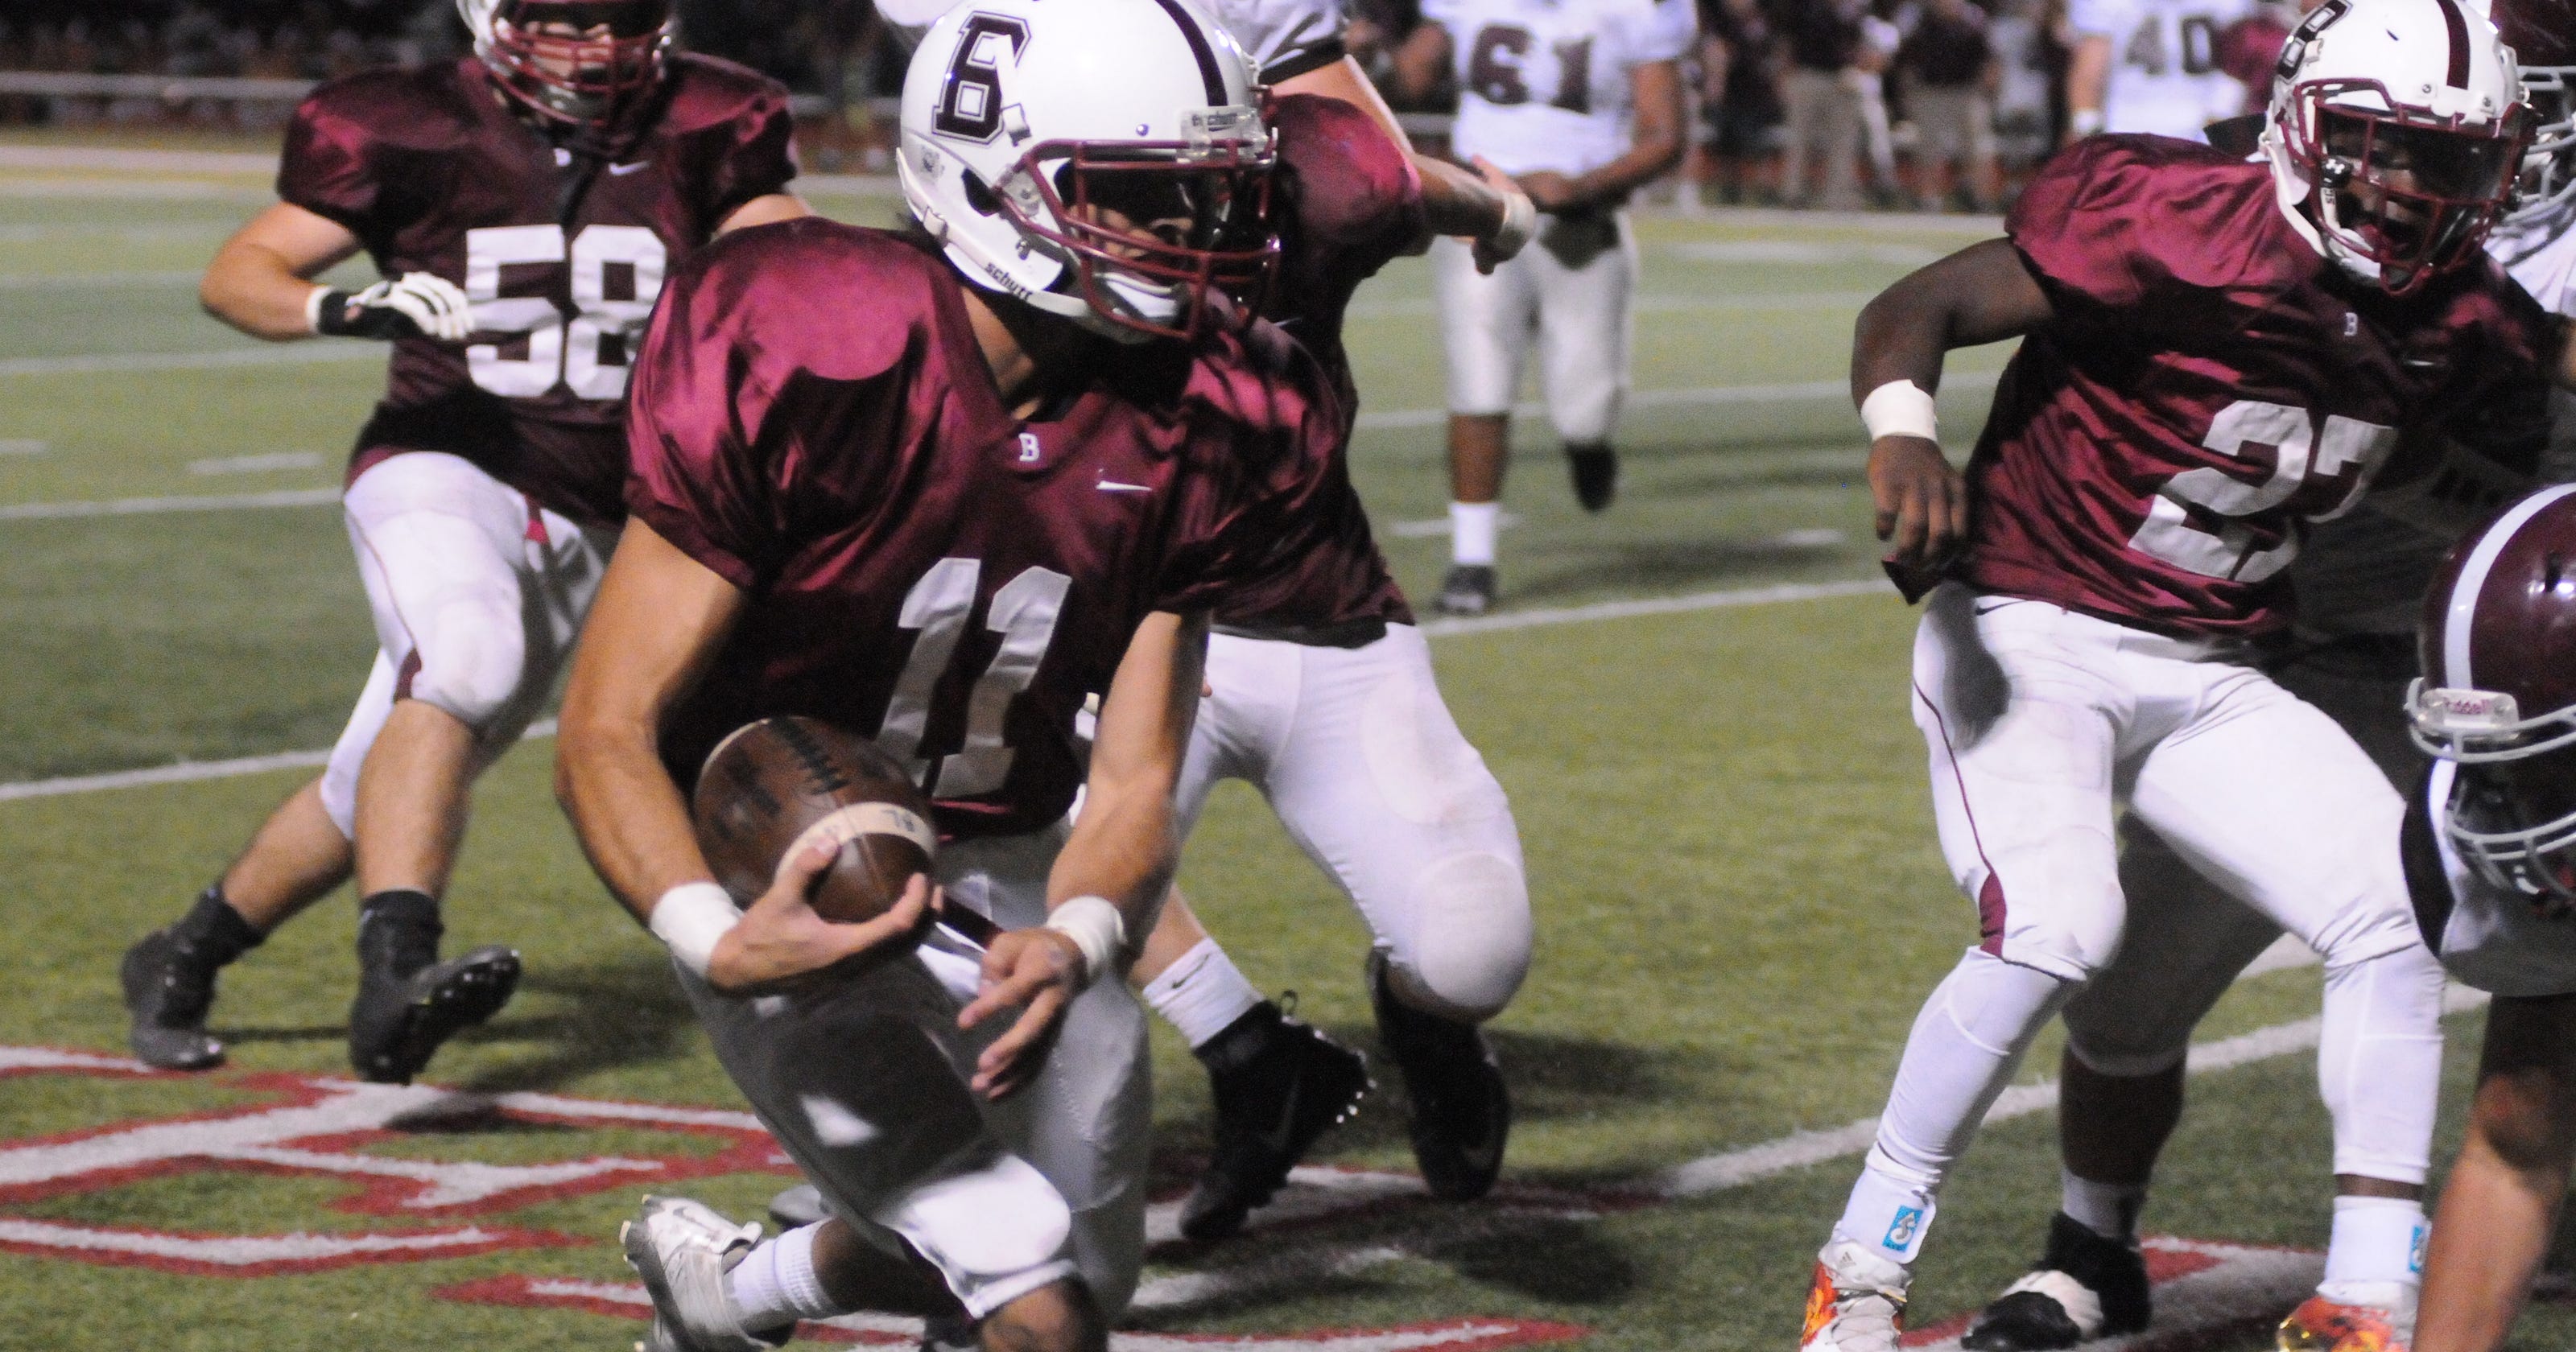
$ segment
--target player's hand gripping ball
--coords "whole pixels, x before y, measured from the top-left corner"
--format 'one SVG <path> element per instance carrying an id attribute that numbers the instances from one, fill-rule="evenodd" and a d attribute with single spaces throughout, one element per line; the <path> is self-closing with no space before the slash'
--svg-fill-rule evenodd
<path id="1" fill-rule="evenodd" d="M 810 905 L 825 920 L 852 924 L 881 916 L 897 902 L 913 874 L 930 874 L 937 843 L 926 799 L 898 762 L 876 744 L 817 719 L 790 716 L 765 719 L 739 728 L 715 748 L 702 769 L 691 806 L 696 839 L 707 863 L 738 905 L 747 906 L 770 888 L 781 860 L 810 843 L 837 843 L 840 854 L 811 890 Z"/>

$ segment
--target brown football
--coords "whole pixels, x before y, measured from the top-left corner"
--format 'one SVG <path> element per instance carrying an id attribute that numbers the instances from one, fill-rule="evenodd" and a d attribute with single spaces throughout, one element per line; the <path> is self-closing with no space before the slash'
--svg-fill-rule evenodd
<path id="1" fill-rule="evenodd" d="M 930 872 L 937 841 L 926 799 L 895 759 L 874 743 L 820 720 L 789 715 L 756 721 L 731 733 L 707 758 L 694 793 L 692 811 L 696 839 L 706 861 L 738 905 L 747 906 L 768 889 L 781 859 L 808 835 L 840 842 L 840 855 L 815 887 L 810 903 L 824 919 L 855 923 L 877 917 L 898 901 L 910 876 Z"/>

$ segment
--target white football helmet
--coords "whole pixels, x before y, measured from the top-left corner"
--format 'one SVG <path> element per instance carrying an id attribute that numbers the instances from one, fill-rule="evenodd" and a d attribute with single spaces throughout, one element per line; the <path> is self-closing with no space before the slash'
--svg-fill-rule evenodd
<path id="1" fill-rule="evenodd" d="M 543 121 L 600 131 L 610 129 L 644 101 L 661 78 L 673 34 L 673 0 L 454 0 L 477 55 L 512 102 Z"/>
<path id="2" fill-rule="evenodd" d="M 2398 294 L 2412 289 L 2432 274 L 2469 258 L 2511 200 L 2531 120 L 2513 58 L 2491 23 L 2464 0 L 2327 0 L 2300 22 L 2285 43 L 2275 75 L 2263 137 L 2284 211 L 2350 274 Z"/>
<path id="3" fill-rule="evenodd" d="M 2494 0 L 2493 15 L 2500 35 L 2516 55 L 2526 101 L 2533 107 L 2533 136 L 2524 158 L 2519 200 L 2505 221 L 2522 230 L 2564 229 L 2576 212 L 2576 5 L 2567 0 Z"/>
<path id="4" fill-rule="evenodd" d="M 937 18 L 912 56 L 902 94 L 898 175 L 911 211 L 969 281 L 1125 341 L 1196 335 L 1223 309 L 1214 296 L 1231 292 L 1246 312 L 1275 269 L 1279 246 L 1268 219 L 1273 152 L 1248 57 L 1195 0 L 969 0 Z"/>

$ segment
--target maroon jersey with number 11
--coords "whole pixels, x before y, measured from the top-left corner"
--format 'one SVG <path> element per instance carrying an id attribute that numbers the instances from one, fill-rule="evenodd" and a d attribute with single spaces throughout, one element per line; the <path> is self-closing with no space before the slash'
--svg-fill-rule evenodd
<path id="1" fill-rule="evenodd" d="M 663 732 L 665 765 L 685 785 L 723 734 L 754 717 L 792 713 L 823 718 L 875 739 L 915 769 L 946 835 L 976 836 L 1030 832 L 1062 819 L 1083 776 L 1073 725 L 1087 695 L 1106 689 L 1137 625 L 1152 611 L 1205 611 L 1250 583 L 1296 575 L 1298 561 L 1335 546 L 1335 494 L 1348 491 L 1336 460 L 1349 418 L 1330 373 L 1308 352 L 1266 322 L 1189 347 L 1167 342 L 1105 351 L 1089 384 L 1034 421 L 1006 412 L 970 325 L 958 275 L 927 241 L 810 218 L 730 235 L 673 275 L 638 362 L 631 416 L 630 509 L 666 539 L 749 594 L 748 606 L 706 675 Z M 1280 595 L 1273 613 L 1284 623 L 1329 623 L 1336 594 Z"/>
<path id="2" fill-rule="evenodd" d="M 698 55 L 672 57 L 648 127 L 609 162 L 584 166 L 510 112 L 480 61 L 471 58 L 425 69 L 370 71 L 321 86 L 296 110 L 277 179 L 280 198 L 350 229 L 385 276 L 427 271 L 460 286 L 474 303 L 475 333 L 462 347 L 417 337 L 394 343 L 386 395 L 358 439 L 350 478 L 395 452 L 440 450 L 466 458 L 539 504 L 588 523 L 618 521 L 626 464 L 622 414 L 631 354 L 664 280 L 751 198 L 782 191 L 795 174 L 786 90 L 747 69 Z M 591 176 L 576 201 L 568 190 L 583 171 Z"/>
<path id="3" fill-rule="evenodd" d="M 2050 297 L 2056 318 L 2027 336 L 2007 369 L 1967 473 L 1972 502 L 1967 554 L 1954 571 L 1979 589 L 2034 598 L 2148 630 L 2206 636 L 2256 636 L 2288 622 L 2287 568 L 2307 522 L 2349 511 L 2415 424 L 2448 425 L 2544 383 L 2555 342 L 2552 320 L 2484 255 L 2399 297 L 2346 276 L 2284 215 L 2268 168 L 2170 137 L 2114 135 L 2091 138 L 2053 158 L 2033 179 L 2006 225 L 2014 245 Z"/>

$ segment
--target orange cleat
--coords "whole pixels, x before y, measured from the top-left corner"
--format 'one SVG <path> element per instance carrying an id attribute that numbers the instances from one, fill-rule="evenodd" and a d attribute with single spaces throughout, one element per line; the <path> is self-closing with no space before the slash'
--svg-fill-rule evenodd
<path id="1" fill-rule="evenodd" d="M 1836 1241 L 1819 1255 L 1807 1303 L 1800 1352 L 1895 1352 L 1902 1332 L 1910 1273 L 1904 1267 L 1880 1258 L 1849 1241 Z"/>
<path id="2" fill-rule="evenodd" d="M 2320 1295 L 2310 1297 L 2282 1322 L 2276 1335 L 2279 1352 L 2408 1352 L 2405 1337 L 2397 1325 L 2395 1311 L 2378 1306 L 2342 1304 Z"/>

